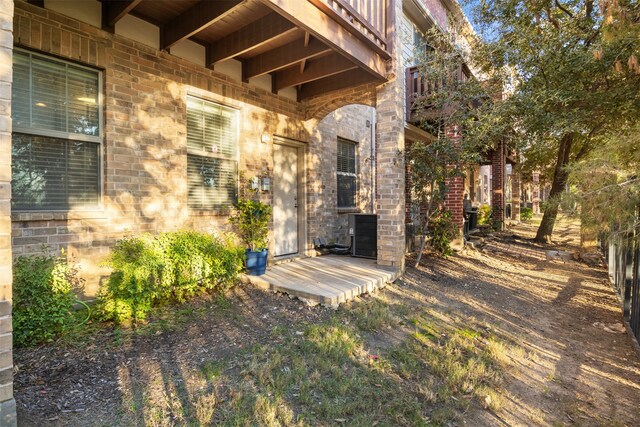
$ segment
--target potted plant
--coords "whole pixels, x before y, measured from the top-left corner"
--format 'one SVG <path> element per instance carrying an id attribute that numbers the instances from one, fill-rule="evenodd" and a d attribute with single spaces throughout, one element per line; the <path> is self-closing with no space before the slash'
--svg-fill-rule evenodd
<path id="1" fill-rule="evenodd" d="M 235 205 L 235 211 L 229 220 L 234 226 L 238 234 L 247 247 L 246 252 L 246 263 L 248 275 L 260 275 L 265 273 L 268 253 L 268 226 L 272 213 L 272 207 L 261 202 L 248 199 L 241 199 Z"/>

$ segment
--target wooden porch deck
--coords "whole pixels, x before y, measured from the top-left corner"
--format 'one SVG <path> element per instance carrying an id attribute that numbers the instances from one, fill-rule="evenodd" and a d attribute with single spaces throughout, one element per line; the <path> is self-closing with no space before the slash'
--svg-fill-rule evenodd
<path id="1" fill-rule="evenodd" d="M 266 274 L 261 276 L 246 276 L 251 283 L 264 289 L 282 292 L 306 301 L 311 304 L 321 304 L 327 306 L 336 307 L 340 304 L 377 288 L 381 288 L 397 279 L 398 273 L 378 268 L 374 260 L 344 256 L 327 255 L 318 257 L 299 259 L 269 267 Z"/>

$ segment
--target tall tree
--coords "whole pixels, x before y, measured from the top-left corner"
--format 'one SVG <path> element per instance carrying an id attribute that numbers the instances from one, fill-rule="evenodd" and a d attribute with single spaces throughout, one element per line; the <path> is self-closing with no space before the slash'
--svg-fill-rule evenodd
<path id="1" fill-rule="evenodd" d="M 570 167 L 585 160 L 605 135 L 612 135 L 640 118 L 640 71 L 637 58 L 640 54 L 640 35 L 637 30 L 640 15 L 637 1 L 630 0 L 606 1 L 582 0 L 494 0 L 480 2 L 475 8 L 474 18 L 485 37 L 485 41 L 474 46 L 474 64 L 489 73 L 501 74 L 510 93 L 502 102 L 493 103 L 491 111 L 477 117 L 483 128 L 498 123 L 512 126 L 514 139 L 523 154 L 530 153 L 542 169 L 552 167 L 550 199 L 536 236 L 537 241 L 547 241 L 551 238 L 558 210 L 558 203 L 567 185 Z"/>

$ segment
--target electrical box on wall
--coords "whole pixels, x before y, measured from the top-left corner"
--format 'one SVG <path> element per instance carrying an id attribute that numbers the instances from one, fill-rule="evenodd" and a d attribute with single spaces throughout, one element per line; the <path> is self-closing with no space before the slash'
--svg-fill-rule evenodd
<path id="1" fill-rule="evenodd" d="M 256 177 L 251 178 L 250 183 L 250 189 L 253 190 L 257 191 L 259 188 L 259 179 L 256 175 Z"/>
<path id="2" fill-rule="evenodd" d="M 268 177 L 263 177 L 262 180 L 261 190 L 266 192 L 270 191 L 270 178 Z"/>

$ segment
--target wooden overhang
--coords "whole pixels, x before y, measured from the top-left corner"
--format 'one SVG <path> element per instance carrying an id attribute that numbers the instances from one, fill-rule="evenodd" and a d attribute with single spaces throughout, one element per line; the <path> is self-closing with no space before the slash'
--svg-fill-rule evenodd
<path id="1" fill-rule="evenodd" d="M 391 58 L 386 40 L 386 13 L 393 8 L 388 7 L 387 0 L 369 0 L 363 3 L 357 0 L 102 0 L 103 28 L 112 31 L 118 21 L 128 13 L 160 27 L 160 49 L 170 51 L 171 47 L 187 39 L 204 46 L 206 50 L 206 66 L 214 69 L 217 64 L 230 58 L 242 62 L 242 81 L 268 74 L 272 76 L 272 91 L 276 93 L 285 88 L 296 87 L 299 101 L 329 92 L 367 83 L 381 83 L 386 81 L 386 61 Z"/>

